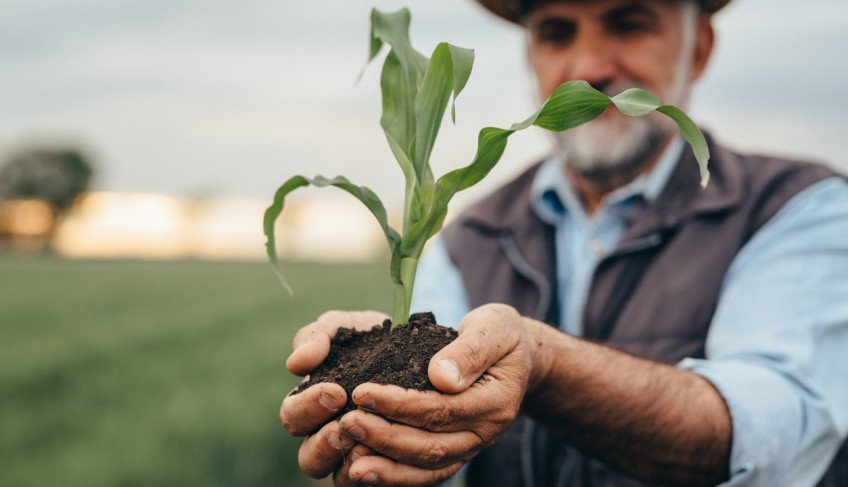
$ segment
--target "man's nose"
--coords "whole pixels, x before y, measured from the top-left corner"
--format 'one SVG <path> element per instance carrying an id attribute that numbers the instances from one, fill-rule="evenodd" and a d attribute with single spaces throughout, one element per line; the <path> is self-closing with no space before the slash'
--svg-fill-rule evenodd
<path id="1" fill-rule="evenodd" d="M 602 91 L 614 81 L 616 74 L 613 49 L 601 40 L 587 36 L 577 40 L 569 77 L 571 79 L 588 81 L 595 88 Z"/>

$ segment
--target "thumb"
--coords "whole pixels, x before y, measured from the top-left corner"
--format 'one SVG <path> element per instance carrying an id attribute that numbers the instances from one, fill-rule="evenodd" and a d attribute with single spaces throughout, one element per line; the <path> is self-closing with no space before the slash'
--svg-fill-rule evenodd
<path id="1" fill-rule="evenodd" d="M 385 314 L 372 311 L 349 312 L 332 310 L 324 313 L 314 322 L 302 328 L 296 333 L 292 343 L 293 351 L 286 361 L 286 366 L 293 374 L 303 376 L 310 373 L 326 359 L 330 350 L 332 338 L 336 335 L 338 329 L 344 327 L 359 330 L 369 330 L 387 318 Z"/>
<path id="2" fill-rule="evenodd" d="M 459 393 L 466 389 L 491 367 L 514 349 L 518 341 L 518 333 L 515 332 L 520 316 L 513 308 L 505 305 L 493 304 L 482 306 L 471 311 L 462 321 L 459 328 L 459 336 L 451 343 L 435 354 L 429 363 L 428 372 L 430 380 L 438 390 L 448 393 Z"/>

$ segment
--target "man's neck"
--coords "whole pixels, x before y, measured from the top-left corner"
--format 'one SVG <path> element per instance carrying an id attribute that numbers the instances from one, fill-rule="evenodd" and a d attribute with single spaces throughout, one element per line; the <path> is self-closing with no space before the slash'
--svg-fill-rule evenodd
<path id="1" fill-rule="evenodd" d="M 658 145 L 657 149 L 651 154 L 646 162 L 642 166 L 640 170 L 628 178 L 615 185 L 599 185 L 592 182 L 583 177 L 569 166 L 566 166 L 566 172 L 576 191 L 580 200 L 583 205 L 587 215 L 592 215 L 598 210 L 602 203 L 605 196 L 619 188 L 628 184 L 640 176 L 648 173 L 655 167 L 673 139 L 673 137 L 668 137 L 663 143 Z"/>

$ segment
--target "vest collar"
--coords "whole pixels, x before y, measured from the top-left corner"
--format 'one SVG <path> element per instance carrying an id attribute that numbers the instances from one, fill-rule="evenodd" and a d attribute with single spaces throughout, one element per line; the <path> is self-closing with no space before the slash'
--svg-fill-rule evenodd
<path id="1" fill-rule="evenodd" d="M 711 156 L 709 165 L 710 173 L 710 182 L 706 188 L 701 188 L 697 162 L 692 151 L 687 147 L 660 197 L 641 214 L 634 216 L 633 223 L 624 236 L 622 242 L 643 237 L 651 233 L 671 230 L 687 220 L 703 215 L 727 211 L 738 206 L 743 200 L 748 182 L 748 178 L 742 168 L 737 155 L 716 144 L 707 133 L 706 137 Z"/>
<path id="2" fill-rule="evenodd" d="M 748 183 L 747 178 L 739 163 L 737 155 L 717 145 L 709 135 L 705 134 L 710 152 L 710 182 L 707 188 L 701 189 L 697 162 L 691 149 L 686 147 L 659 198 L 643 211 L 634 216 L 633 224 L 624 237 L 623 241 L 641 237 L 654 232 L 670 229 L 689 219 L 699 215 L 725 211 L 738 205 L 742 200 Z M 530 201 L 532 182 L 542 163 L 538 163 L 504 188 L 515 195 L 509 203 L 503 202 L 499 204 L 493 198 L 486 198 L 468 211 L 466 223 L 489 233 L 511 232 L 520 240 L 537 232 L 541 221 L 532 209 Z"/>
<path id="3" fill-rule="evenodd" d="M 570 179 L 562 169 L 563 163 L 559 157 L 554 156 L 543 162 L 534 180 L 531 190 L 531 205 L 539 217 L 554 226 L 567 214 L 578 221 L 589 218 Z M 649 203 L 655 201 L 666 186 L 683 153 L 685 143 L 682 137 L 677 135 L 664 148 L 654 168 L 604 196 L 600 203 L 599 212 L 618 212 L 627 211 L 628 202 L 635 200 Z"/>

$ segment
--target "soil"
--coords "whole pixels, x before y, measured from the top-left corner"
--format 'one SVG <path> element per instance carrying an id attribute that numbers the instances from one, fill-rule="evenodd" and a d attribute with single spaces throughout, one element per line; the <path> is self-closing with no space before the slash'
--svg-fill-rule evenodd
<path id="1" fill-rule="evenodd" d="M 351 399 L 352 391 L 360 384 L 367 382 L 396 385 L 405 388 L 424 390 L 436 390 L 428 378 L 429 362 L 433 355 L 458 337 L 455 330 L 437 324 L 433 313 L 418 313 L 410 316 L 409 323 L 391 329 L 391 320 L 386 320 L 367 331 L 358 331 L 347 328 L 340 328 L 332 340 L 328 357 L 292 394 L 297 394 L 312 385 L 323 382 L 332 382 L 341 385 L 348 394 L 348 402 L 341 414 L 357 408 Z"/>

